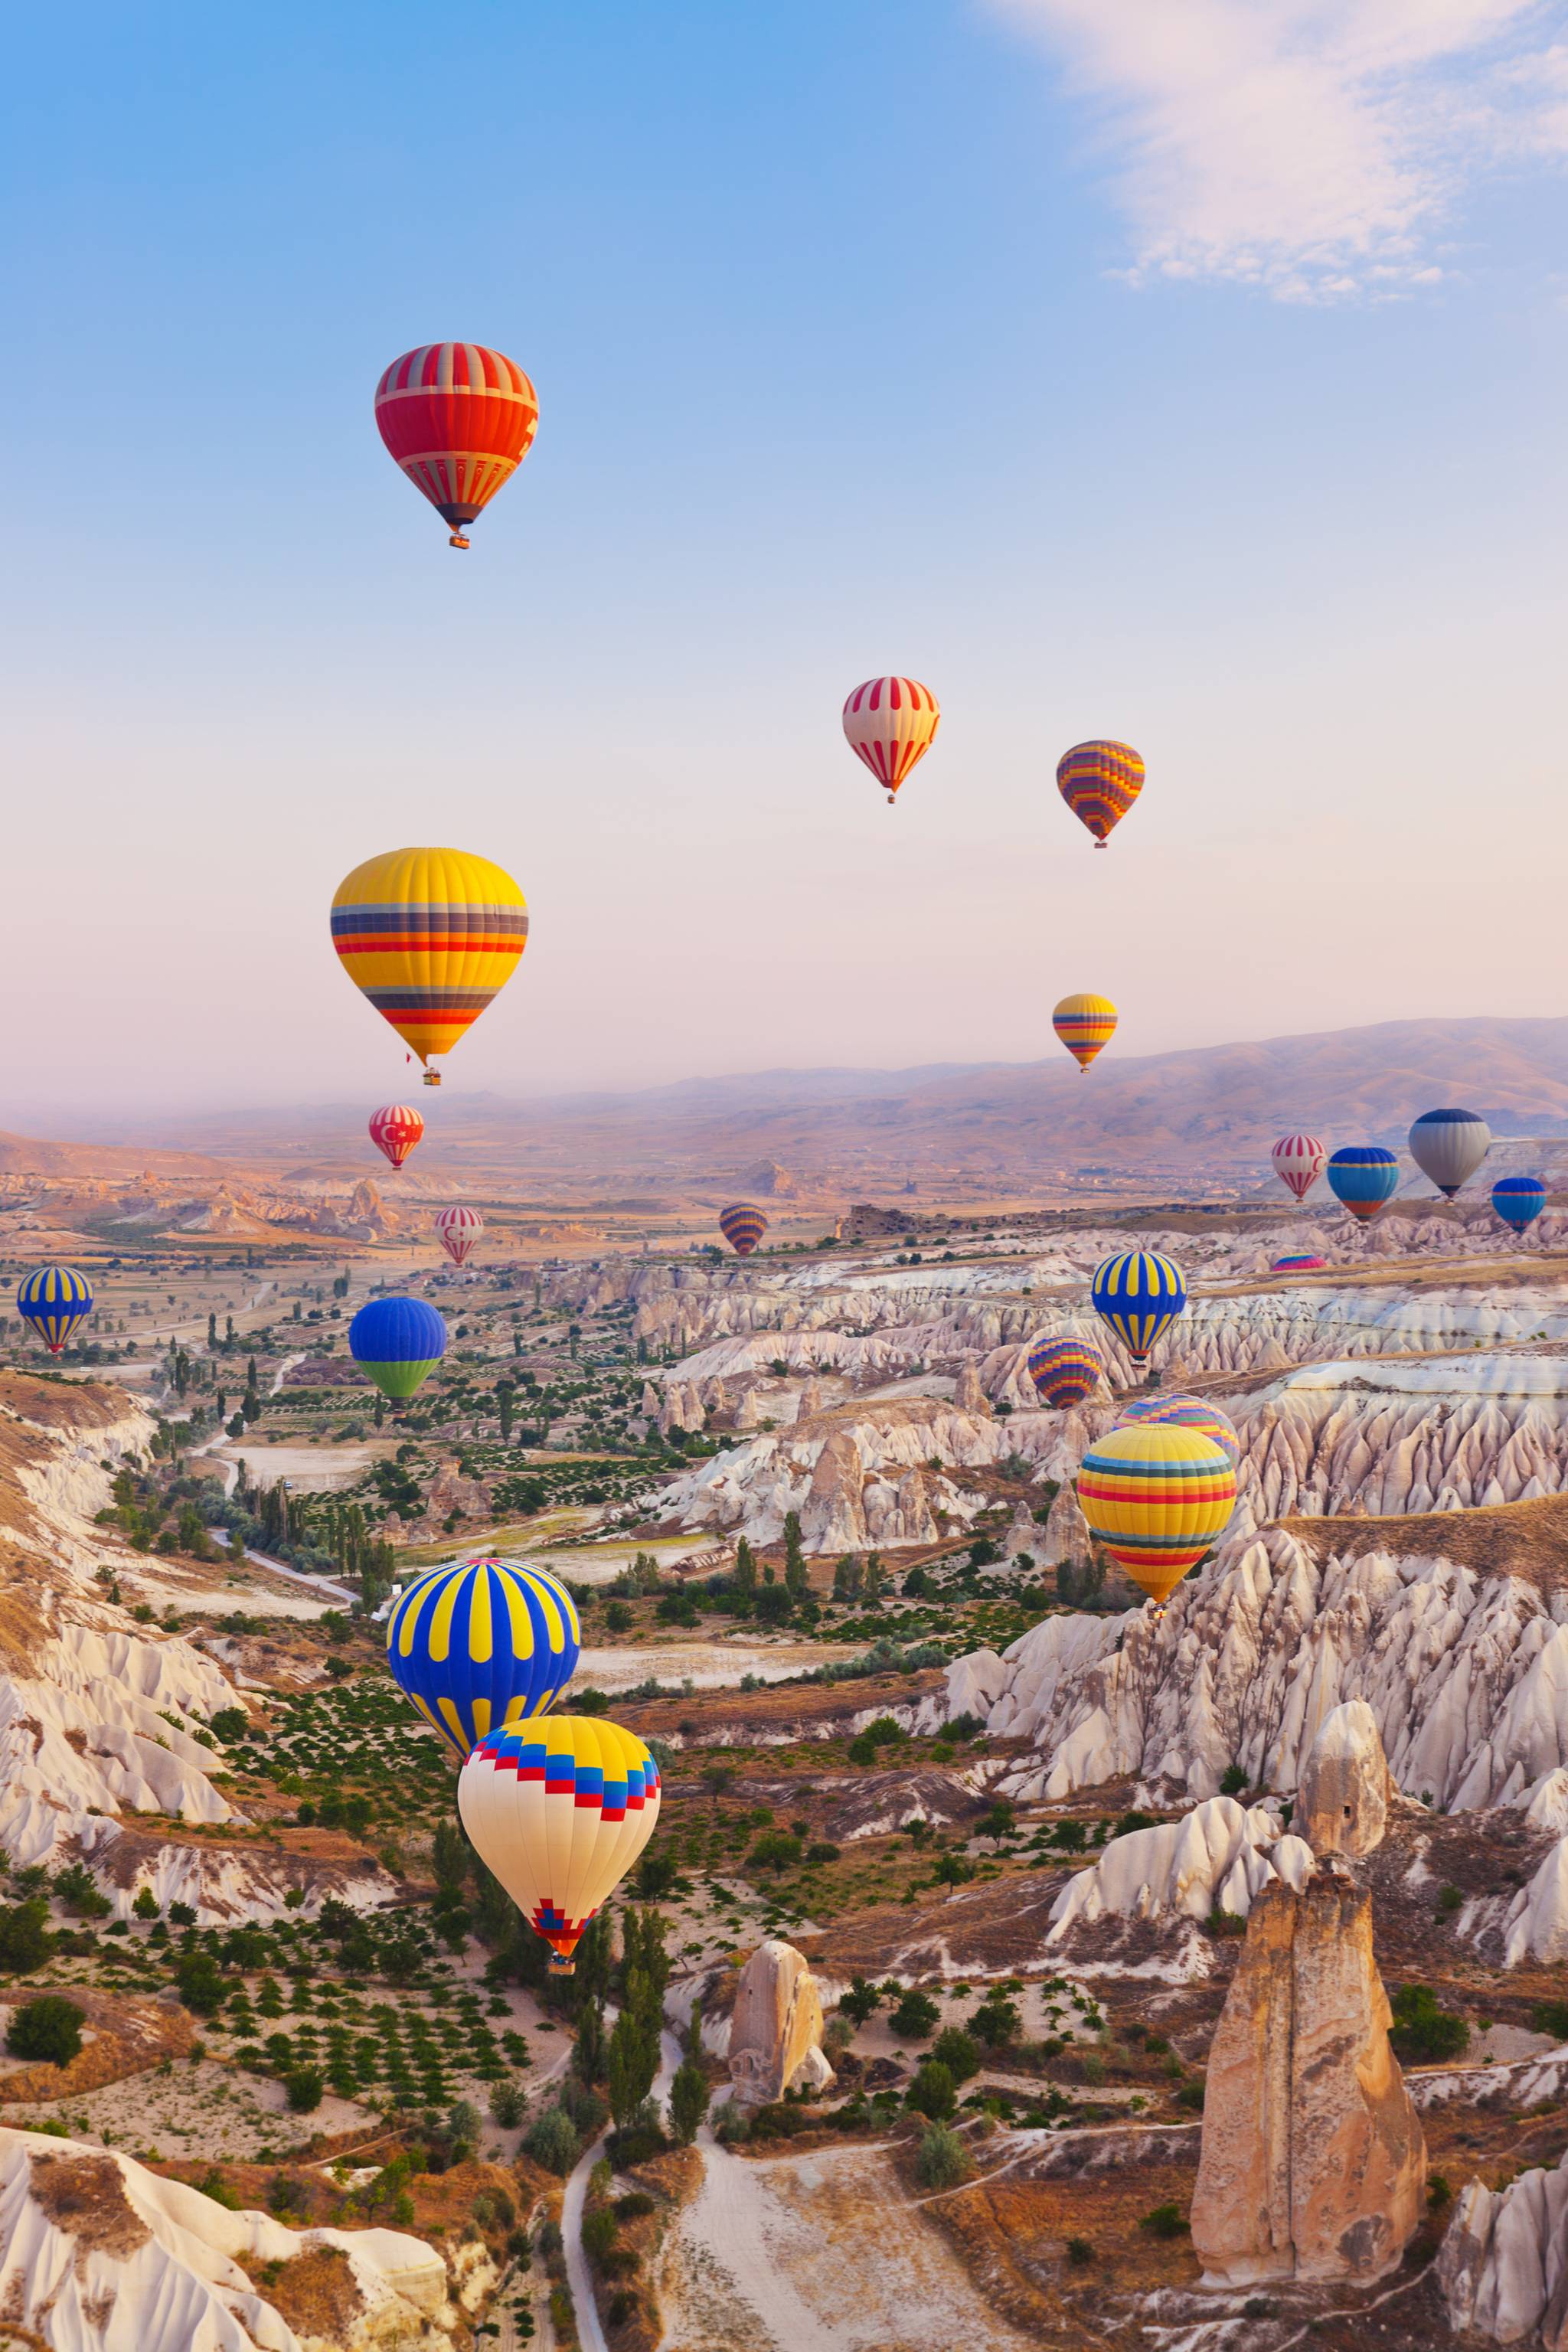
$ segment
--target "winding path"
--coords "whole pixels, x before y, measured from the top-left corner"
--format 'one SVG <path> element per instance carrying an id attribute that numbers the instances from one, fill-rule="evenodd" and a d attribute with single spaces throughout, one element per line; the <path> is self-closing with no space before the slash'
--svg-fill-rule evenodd
<path id="1" fill-rule="evenodd" d="M 587 2189 L 595 2167 L 605 2151 L 608 2136 L 605 2132 L 584 2152 L 567 2181 L 563 2200 L 562 2221 L 564 2260 L 583 2352 L 609 2352 L 599 2317 L 589 2265 L 582 2242 L 582 2227 Z M 661 2032 L 661 2063 L 652 2095 L 661 2102 L 668 2096 L 675 2072 L 682 2061 L 682 2049 L 673 2032 Z"/>

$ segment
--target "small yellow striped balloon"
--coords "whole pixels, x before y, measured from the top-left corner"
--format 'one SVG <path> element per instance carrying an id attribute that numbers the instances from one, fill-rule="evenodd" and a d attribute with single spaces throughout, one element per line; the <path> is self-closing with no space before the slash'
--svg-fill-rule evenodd
<path id="1" fill-rule="evenodd" d="M 1117 1009 L 1110 1000 L 1089 992 L 1064 997 L 1056 1006 L 1051 1018 L 1056 1034 L 1085 1072 L 1114 1034 L 1118 1021 Z"/>

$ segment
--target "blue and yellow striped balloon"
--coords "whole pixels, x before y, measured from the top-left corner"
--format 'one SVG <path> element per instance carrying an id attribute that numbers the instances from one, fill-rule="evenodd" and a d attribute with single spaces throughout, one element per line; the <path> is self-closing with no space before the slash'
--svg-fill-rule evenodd
<path id="1" fill-rule="evenodd" d="M 37 1268 L 21 1281 L 16 1296 L 17 1313 L 44 1340 L 51 1355 L 58 1355 L 74 1332 L 93 1310 L 93 1294 L 85 1277 L 77 1270 L 61 1265 Z"/>
<path id="2" fill-rule="evenodd" d="M 576 1669 L 581 1642 L 580 1623 L 571 1595 L 559 1579 L 538 1566 L 483 1556 L 427 1570 L 397 1599 L 387 1622 L 387 1659 L 393 1675 L 425 1717 L 464 1761 L 477 1744 L 491 1732 L 541 1715 L 552 1706 Z"/>
<path id="3" fill-rule="evenodd" d="M 1154 1252 L 1132 1251 L 1104 1261 L 1094 1273 L 1090 1297 L 1096 1311 L 1122 1341 L 1136 1366 L 1144 1365 L 1162 1335 L 1185 1309 L 1187 1296 L 1184 1275 L 1173 1262 Z"/>

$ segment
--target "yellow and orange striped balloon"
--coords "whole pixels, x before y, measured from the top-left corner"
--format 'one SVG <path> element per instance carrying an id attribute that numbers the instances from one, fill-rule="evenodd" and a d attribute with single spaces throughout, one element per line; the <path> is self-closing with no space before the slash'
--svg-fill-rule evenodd
<path id="1" fill-rule="evenodd" d="M 372 858 L 352 871 L 339 887 L 331 908 L 331 940 L 349 977 L 423 1063 L 451 1049 L 510 979 L 526 947 L 530 919 L 522 892 L 509 873 L 485 857 L 449 848 L 405 848 Z M 439 1083 L 438 1076 L 426 1068 L 426 1083 Z"/>
<path id="2" fill-rule="evenodd" d="M 1230 1518 L 1237 1500 L 1237 1473 L 1224 1448 L 1193 1427 L 1145 1423 L 1118 1428 L 1084 1454 L 1078 1485 L 1079 1502 L 1092 1533 L 1133 1581 L 1158 1605 L 1206 1551 Z"/>
<path id="3" fill-rule="evenodd" d="M 1085 1072 L 1115 1033 L 1118 1018 L 1116 1006 L 1108 999 L 1095 994 L 1082 993 L 1064 997 L 1054 1009 L 1052 1022 L 1056 1034 Z"/>

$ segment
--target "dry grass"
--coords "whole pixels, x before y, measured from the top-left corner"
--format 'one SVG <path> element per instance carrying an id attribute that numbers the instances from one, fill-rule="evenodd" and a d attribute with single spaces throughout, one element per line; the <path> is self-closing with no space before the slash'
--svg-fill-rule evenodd
<path id="1" fill-rule="evenodd" d="M 1373 1517 L 1291 1517 L 1278 1523 L 1321 1560 L 1331 1555 L 1358 1558 L 1373 1551 L 1386 1551 L 1396 1557 L 1443 1557 L 1483 1575 L 1516 1575 L 1530 1582 L 1545 1596 L 1568 1587 L 1568 1495 L 1458 1511 Z"/>
<path id="2" fill-rule="evenodd" d="M 77 2241 L 79 2248 L 126 2259 L 149 2242 L 152 2232 L 130 2202 L 121 2169 L 110 2155 L 55 2156 L 39 2152 L 31 2155 L 31 2193 L 48 2220 Z"/>

